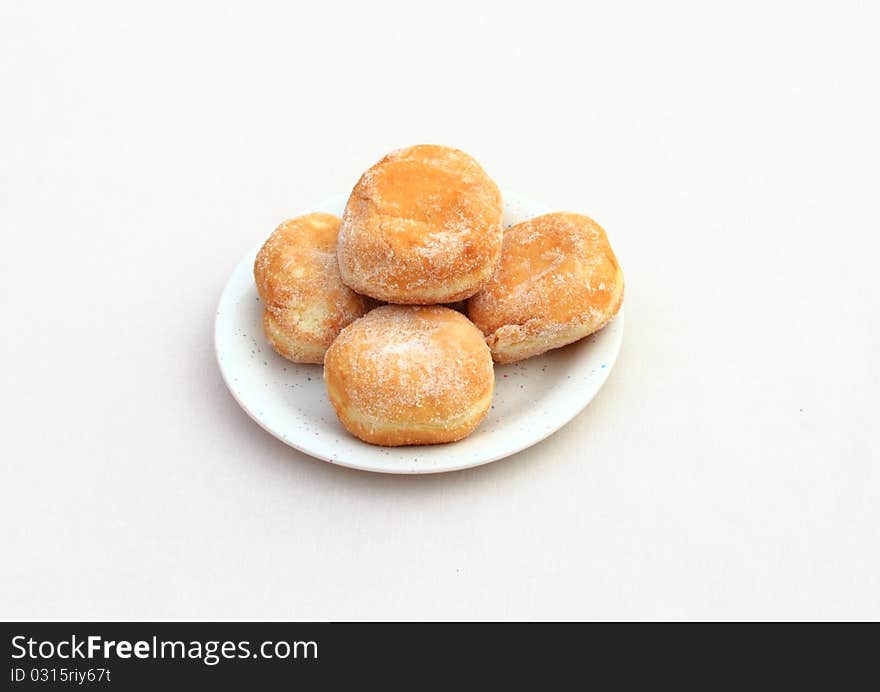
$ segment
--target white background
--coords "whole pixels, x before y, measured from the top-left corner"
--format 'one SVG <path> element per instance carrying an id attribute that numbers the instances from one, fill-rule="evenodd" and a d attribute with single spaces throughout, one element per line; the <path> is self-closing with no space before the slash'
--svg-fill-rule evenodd
<path id="1" fill-rule="evenodd" d="M 2 284 L 2 574 L 0 614 L 3 618 L 296 619 L 395 618 L 880 618 L 880 472 L 878 466 L 880 155 L 880 12 L 875 2 L 631 3 L 612 2 L 188 3 L 20 3 L 2 0 L 0 22 L 0 280 Z M 441 142 L 472 152 L 499 183 L 558 208 L 587 212 L 606 227 L 625 271 L 627 324 L 623 350 L 607 385 L 586 411 L 548 441 L 505 461 L 451 475 L 385 478 L 310 460 L 267 435 L 240 411 L 221 381 L 213 355 L 212 320 L 221 289 L 238 258 L 286 216 L 353 185 L 359 173 L 392 148 L 420 142 Z"/>

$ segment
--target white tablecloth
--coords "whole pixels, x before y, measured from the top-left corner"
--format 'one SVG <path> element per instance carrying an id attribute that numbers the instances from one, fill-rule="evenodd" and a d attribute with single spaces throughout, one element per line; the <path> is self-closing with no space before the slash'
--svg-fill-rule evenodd
<path id="1" fill-rule="evenodd" d="M 5 618 L 309 618 L 880 618 L 880 473 L 878 469 L 878 159 L 878 9 L 862 3 L 747 2 L 714 9 L 703 3 L 491 3 L 470 1 L 438 3 L 149 3 L 135 10 L 109 2 L 6 6 L 0 26 L 0 175 L 3 305 L 2 581 L 0 611 Z M 466 472 L 429 477 L 390 477 L 350 471 L 306 458 L 264 433 L 235 406 L 214 364 L 211 323 L 222 286 L 240 256 L 285 217 L 344 188 L 389 149 L 420 142 L 441 142 L 472 152 L 500 184 L 560 208 L 590 213 L 606 228 L 626 273 L 627 336 L 616 369 L 590 407 L 551 439 L 510 459 Z"/>

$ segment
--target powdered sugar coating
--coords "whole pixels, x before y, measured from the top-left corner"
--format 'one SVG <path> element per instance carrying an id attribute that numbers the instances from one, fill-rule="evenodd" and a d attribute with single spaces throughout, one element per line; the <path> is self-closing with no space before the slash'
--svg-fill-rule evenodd
<path id="1" fill-rule="evenodd" d="M 504 235 L 501 263 L 484 289 L 468 301 L 467 314 L 485 335 L 496 362 L 513 362 L 568 344 L 602 328 L 619 310 L 623 294 L 623 275 L 603 229 L 589 217 L 570 213 L 554 213 L 537 217 L 511 227 Z"/>
<path id="2" fill-rule="evenodd" d="M 337 247 L 342 280 L 357 291 L 381 300 L 398 303 L 429 304 L 457 301 L 472 295 L 485 283 L 499 261 L 502 235 L 502 203 L 500 191 L 473 158 L 459 150 L 433 145 L 420 145 L 393 152 L 364 173 L 354 188 L 344 211 Z"/>
<path id="3" fill-rule="evenodd" d="M 444 307 L 388 306 L 375 309 L 343 330 L 326 353 L 324 375 L 331 401 L 342 421 L 351 432 L 368 441 L 383 444 L 420 444 L 451 441 L 465 436 L 479 423 L 488 408 L 494 386 L 494 375 L 490 353 L 479 331 L 464 315 Z"/>
<path id="4" fill-rule="evenodd" d="M 254 265 L 254 275 L 258 291 L 265 305 L 264 328 L 268 340 L 281 355 L 296 362 L 320 363 L 327 348 L 342 328 L 364 314 L 374 305 L 373 301 L 357 294 L 341 282 L 335 251 L 340 219 L 327 213 L 314 213 L 284 221 L 272 234 L 258 253 Z"/>

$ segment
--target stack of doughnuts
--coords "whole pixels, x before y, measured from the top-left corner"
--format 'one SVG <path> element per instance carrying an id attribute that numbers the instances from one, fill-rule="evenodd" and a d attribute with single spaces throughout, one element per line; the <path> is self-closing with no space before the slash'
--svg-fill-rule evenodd
<path id="1" fill-rule="evenodd" d="M 280 355 L 298 363 L 322 363 L 329 399 L 344 428 L 357 437 L 372 444 L 392 446 L 445 443 L 462 439 L 477 427 L 490 408 L 494 387 L 494 363 L 512 363 L 570 344 L 604 327 L 619 310 L 623 296 L 623 275 L 603 229 L 591 218 L 573 213 L 551 213 L 502 229 L 502 193 L 471 155 L 439 145 L 419 145 L 392 152 L 364 173 L 353 189 L 341 219 L 326 213 L 310 214 L 282 222 L 259 251 L 253 268 L 257 287 L 264 306 L 263 322 L 267 340 Z"/>

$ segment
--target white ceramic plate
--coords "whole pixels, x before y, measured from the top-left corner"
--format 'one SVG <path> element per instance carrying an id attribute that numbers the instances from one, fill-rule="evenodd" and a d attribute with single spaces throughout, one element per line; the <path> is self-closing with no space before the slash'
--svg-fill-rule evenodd
<path id="1" fill-rule="evenodd" d="M 215 345 L 219 366 L 226 383 L 238 403 L 265 430 L 300 451 L 332 463 L 374 472 L 397 473 L 429 473 L 459 470 L 504 458 L 539 442 L 566 424 L 590 402 L 608 377 L 622 343 L 624 318 L 623 309 L 605 329 L 573 345 L 512 365 L 496 366 L 496 391 L 490 413 L 473 434 L 462 441 L 444 445 L 385 448 L 366 444 L 348 434 L 338 421 L 327 398 L 320 365 L 300 365 L 289 362 L 275 353 L 264 338 L 261 319 L 263 308 L 254 283 L 252 266 L 263 240 L 240 260 L 222 294 L 215 322 Z M 505 190 L 504 227 L 550 211 L 546 207 Z M 307 211 L 324 211 L 341 216 L 348 194 L 335 197 Z"/>

